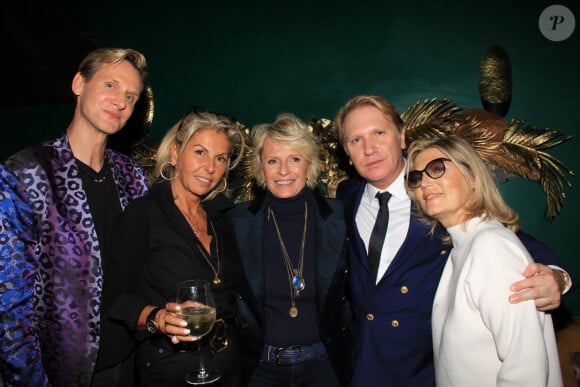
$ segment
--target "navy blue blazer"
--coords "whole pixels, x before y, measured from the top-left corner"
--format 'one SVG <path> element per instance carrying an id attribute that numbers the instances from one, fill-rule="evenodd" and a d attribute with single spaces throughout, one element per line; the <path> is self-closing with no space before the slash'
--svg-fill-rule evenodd
<path id="1" fill-rule="evenodd" d="M 445 230 L 439 225 L 433 235 L 429 235 L 429 230 L 425 224 L 420 222 L 412 209 L 409 229 L 406 238 L 383 277 L 376 286 L 369 268 L 366 249 L 355 224 L 355 216 L 361 201 L 366 182 L 360 179 L 352 179 L 343 182 L 338 186 L 337 197 L 345 203 L 345 217 L 347 221 L 347 232 L 350 239 L 351 299 L 353 307 L 355 344 L 354 353 L 353 387 L 377 385 L 378 380 L 381 386 L 435 386 L 433 359 L 431 325 L 432 304 L 441 274 L 449 254 L 449 246 L 442 245 L 441 238 Z M 535 259 L 545 264 L 558 264 L 555 256 L 548 248 L 523 233 L 520 238 Z"/>
<path id="2" fill-rule="evenodd" d="M 349 385 L 351 377 L 352 319 L 349 300 L 347 296 L 349 271 L 347 266 L 346 225 L 343 213 L 343 204 L 337 200 L 325 198 L 314 191 L 316 206 L 316 230 L 315 275 L 316 297 L 318 312 L 319 332 L 339 381 L 345 386 Z M 263 195 L 252 201 L 240 204 L 228 214 L 234 229 L 238 246 L 242 259 L 246 280 L 237 295 L 239 310 L 238 323 L 242 370 L 244 381 L 248 381 L 259 360 L 264 342 L 263 310 L 265 282 L 263 244 L 266 204 Z"/>

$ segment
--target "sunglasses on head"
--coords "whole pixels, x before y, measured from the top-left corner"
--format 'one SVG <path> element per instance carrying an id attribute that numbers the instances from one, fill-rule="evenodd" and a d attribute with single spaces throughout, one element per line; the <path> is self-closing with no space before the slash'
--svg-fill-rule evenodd
<path id="1" fill-rule="evenodd" d="M 237 124 L 238 122 L 234 117 L 221 113 L 215 111 L 210 109 L 198 106 L 191 106 L 187 112 L 181 120 L 178 130 L 178 133 L 181 129 L 186 117 L 191 114 L 196 114 L 194 115 L 200 116 L 205 113 L 213 114 L 219 118 L 230 122 L 233 124 Z"/>
<path id="2" fill-rule="evenodd" d="M 421 184 L 422 180 L 422 175 L 424 172 L 428 176 L 433 179 L 437 179 L 444 175 L 446 170 L 445 165 L 445 161 L 451 161 L 450 159 L 444 158 L 438 158 L 429 162 L 423 170 L 414 170 L 409 172 L 406 177 L 407 184 L 410 188 L 414 189 L 418 188 Z"/>

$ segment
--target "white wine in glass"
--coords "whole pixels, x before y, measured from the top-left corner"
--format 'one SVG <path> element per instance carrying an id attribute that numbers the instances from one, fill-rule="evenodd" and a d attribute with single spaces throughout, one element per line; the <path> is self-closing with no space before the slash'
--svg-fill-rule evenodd
<path id="1" fill-rule="evenodd" d="M 216 317 L 216 308 L 201 305 L 203 306 L 197 307 L 193 306 L 185 307 L 182 306 L 182 310 L 177 313 L 177 316 L 187 322 L 187 326 L 186 328 L 190 330 L 190 336 L 200 339 L 201 338 L 210 332 L 214 324 Z M 187 305 L 186 301 L 183 305 Z"/>
<path id="2" fill-rule="evenodd" d="M 196 338 L 197 347 L 199 352 L 199 364 L 197 370 L 190 372 L 186 375 L 186 382 L 190 384 L 197 385 L 209 384 L 218 380 L 221 376 L 220 371 L 207 369 L 205 365 L 201 348 L 201 338 L 210 332 L 215 322 L 216 316 L 216 308 L 209 281 L 203 280 L 188 280 L 178 283 L 176 302 L 180 304 L 182 309 L 176 315 L 187 322 L 187 327 L 190 331 L 190 336 Z"/>

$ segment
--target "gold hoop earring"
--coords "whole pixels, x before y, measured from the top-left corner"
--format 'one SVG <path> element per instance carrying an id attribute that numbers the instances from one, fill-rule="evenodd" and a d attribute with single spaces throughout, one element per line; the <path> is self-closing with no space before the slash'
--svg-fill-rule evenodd
<path id="1" fill-rule="evenodd" d="M 167 181 L 169 181 L 173 180 L 176 176 L 175 174 L 170 178 L 167 177 L 164 173 L 167 168 L 168 170 L 168 164 L 171 168 L 175 168 L 175 165 L 173 164 L 169 161 L 163 163 L 160 169 L 160 171 L 159 173 L 162 178 Z"/>
<path id="2" fill-rule="evenodd" d="M 224 192 L 227 188 L 227 181 L 224 176 L 223 178 L 222 176 L 222 179 L 224 183 L 224 187 L 220 190 L 216 190 L 213 192 L 217 193 L 221 193 Z"/>

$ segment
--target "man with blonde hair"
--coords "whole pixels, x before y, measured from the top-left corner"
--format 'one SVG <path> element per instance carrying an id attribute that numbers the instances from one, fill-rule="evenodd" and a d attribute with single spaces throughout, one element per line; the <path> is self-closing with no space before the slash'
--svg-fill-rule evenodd
<path id="1" fill-rule="evenodd" d="M 378 96 L 364 95 L 351 98 L 336 115 L 335 124 L 339 140 L 360 177 L 342 182 L 337 189 L 337 197 L 345 202 L 345 215 L 350 242 L 351 292 L 354 316 L 355 356 L 353 387 L 376 385 L 378 380 L 384 386 L 419 386 L 426 387 L 435 385 L 431 330 L 431 313 L 434 296 L 450 248 L 441 243 L 443 229 L 439 226 L 431 236 L 428 226 L 419 220 L 413 210 L 413 205 L 404 187 L 404 170 L 405 128 L 400 116 L 387 100 Z M 560 304 L 559 281 L 561 272 L 537 263 L 531 263 L 524 273 L 527 278 L 512 285 L 510 301 L 517 302 L 534 299 L 538 310 L 551 310 Z M 553 253 L 529 237 L 521 236 L 535 260 L 554 261 Z M 376 220 L 388 218 L 386 231 L 382 230 L 382 238 L 373 238 Z M 378 197 L 387 192 L 389 197 L 384 207 L 380 208 Z M 366 251 L 378 251 L 378 256 Z M 380 240 L 377 248 L 374 240 Z"/>
<path id="2" fill-rule="evenodd" d="M 89 53 L 81 63 L 70 85 L 76 100 L 73 118 L 62 136 L 21 151 L 8 158 L 0 167 L 0 283 L 0 366 L 7 386 L 90 386 L 99 344 L 100 299 L 102 286 L 102 268 L 112 223 L 129 201 L 143 195 L 147 189 L 147 178 L 141 166 L 122 154 L 107 148 L 108 137 L 121 130 L 133 112 L 135 104 L 144 87 L 147 65 L 143 54 L 131 49 L 101 48 Z"/>

